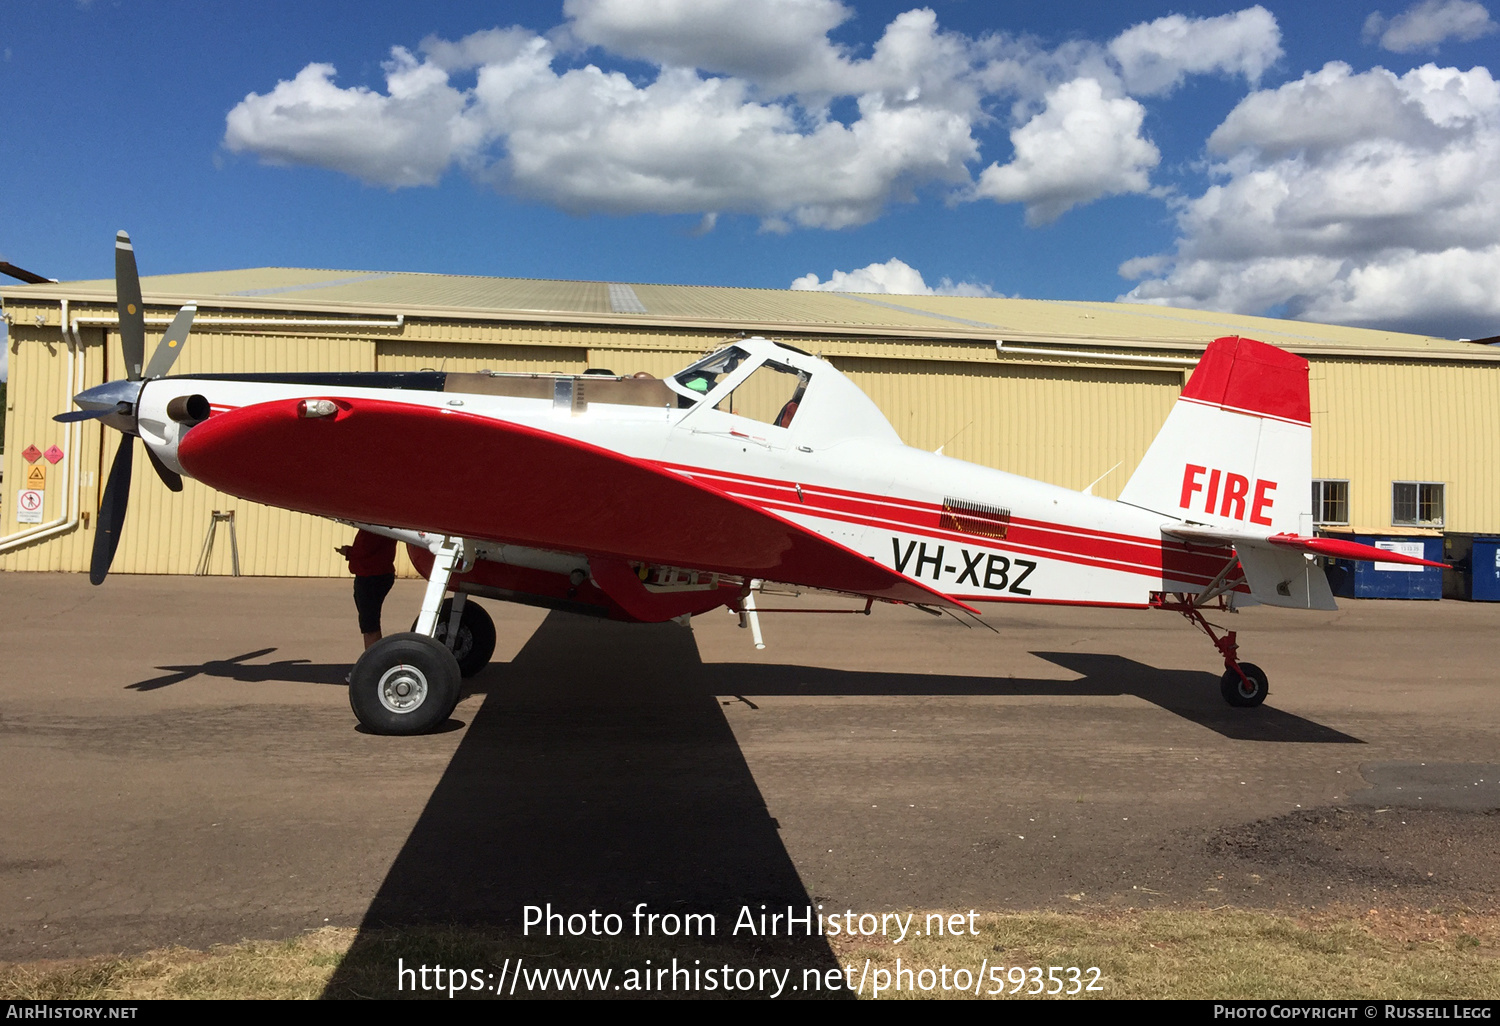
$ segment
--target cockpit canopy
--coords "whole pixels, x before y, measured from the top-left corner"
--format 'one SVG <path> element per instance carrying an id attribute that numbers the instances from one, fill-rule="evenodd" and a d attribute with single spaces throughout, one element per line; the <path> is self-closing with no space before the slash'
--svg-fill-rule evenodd
<path id="1" fill-rule="evenodd" d="M 744 339 L 704 357 L 665 381 L 677 396 L 679 408 L 694 410 L 687 422 L 699 421 L 703 410 L 709 409 L 792 432 L 795 441 L 821 448 L 849 438 L 864 437 L 899 443 L 899 438 L 874 403 L 831 364 L 792 347 L 757 337 Z"/>
<path id="2" fill-rule="evenodd" d="M 717 410 L 783 428 L 791 426 L 812 378 L 811 373 L 770 357 L 757 358 L 739 346 L 732 346 L 702 359 L 670 379 L 678 388 L 680 406 L 687 407 L 702 401 L 734 376 L 734 385 L 713 404 Z M 747 366 L 747 374 L 734 374 L 743 366 Z"/>

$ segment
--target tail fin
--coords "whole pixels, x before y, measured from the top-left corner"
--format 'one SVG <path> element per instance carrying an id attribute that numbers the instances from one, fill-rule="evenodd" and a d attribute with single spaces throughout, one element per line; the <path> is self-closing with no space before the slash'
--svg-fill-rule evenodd
<path id="1" fill-rule="evenodd" d="M 1207 348 L 1164 425 L 1121 494 L 1120 501 L 1177 519 L 1256 535 L 1311 534 L 1311 431 L 1307 360 L 1249 338 L 1228 337 L 1215 340 Z"/>

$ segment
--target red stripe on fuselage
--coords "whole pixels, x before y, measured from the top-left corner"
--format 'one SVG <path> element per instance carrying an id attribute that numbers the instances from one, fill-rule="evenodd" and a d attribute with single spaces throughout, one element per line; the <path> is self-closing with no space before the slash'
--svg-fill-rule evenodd
<path id="1" fill-rule="evenodd" d="M 663 463 L 663 467 L 691 478 L 706 478 L 736 497 L 784 513 L 798 513 L 855 525 L 887 529 L 969 544 L 979 548 L 1038 555 L 1096 568 L 1160 578 L 1165 572 L 1175 579 L 1208 584 L 1217 576 L 1231 555 L 1230 549 L 1190 549 L 1187 545 L 1119 533 L 1013 517 L 1004 541 L 942 529 L 940 504 L 882 496 L 820 486 L 801 485 L 800 500 L 796 484 L 714 470 Z"/>

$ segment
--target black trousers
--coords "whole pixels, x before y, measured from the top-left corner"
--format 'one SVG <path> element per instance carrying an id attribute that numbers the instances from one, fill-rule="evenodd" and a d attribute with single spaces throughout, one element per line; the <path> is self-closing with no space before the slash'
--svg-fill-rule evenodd
<path id="1" fill-rule="evenodd" d="M 354 599 L 358 615 L 360 633 L 378 632 L 381 628 L 381 612 L 384 600 L 392 588 L 395 580 L 395 573 L 380 575 L 355 577 L 353 588 Z"/>

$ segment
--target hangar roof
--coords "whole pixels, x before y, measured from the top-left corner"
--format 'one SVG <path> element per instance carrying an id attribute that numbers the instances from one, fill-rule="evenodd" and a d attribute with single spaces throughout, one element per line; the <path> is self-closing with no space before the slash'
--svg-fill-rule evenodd
<path id="1" fill-rule="evenodd" d="M 1490 347 L 1420 335 L 1152 305 L 1099 302 L 816 292 L 708 286 L 521 279 L 417 273 L 266 267 L 249 269 L 144 277 L 143 298 L 153 305 L 173 306 L 194 300 L 200 307 L 336 313 L 379 313 L 431 318 L 762 330 L 826 334 L 1124 344 L 1198 350 L 1215 336 L 1242 334 L 1305 354 L 1337 352 L 1463 360 L 1500 358 Z M 61 300 L 114 303 L 114 282 L 103 280 L 0 286 L 0 300 Z"/>

